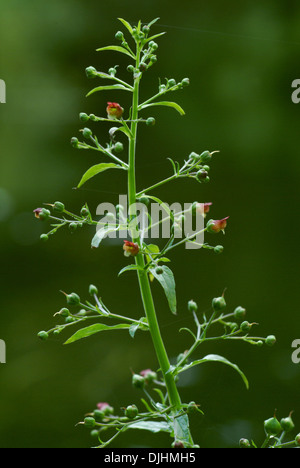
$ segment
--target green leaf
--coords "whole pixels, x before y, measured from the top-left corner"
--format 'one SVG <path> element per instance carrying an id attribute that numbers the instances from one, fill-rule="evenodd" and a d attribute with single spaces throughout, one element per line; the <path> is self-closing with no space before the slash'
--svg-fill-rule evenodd
<path id="1" fill-rule="evenodd" d="M 113 90 L 124 90 L 132 92 L 132 89 L 131 89 L 120 84 L 115 84 L 117 85 L 113 85 L 101 86 L 97 87 L 90 91 L 86 96 L 87 97 L 88 97 L 96 92 L 100 91 Z"/>
<path id="2" fill-rule="evenodd" d="M 139 328 L 139 324 L 134 323 L 130 325 L 129 329 L 129 333 L 132 338 L 134 338 L 135 334 Z"/>
<path id="3" fill-rule="evenodd" d="M 192 367 L 196 366 L 196 365 L 208 362 L 219 362 L 227 365 L 231 367 L 238 372 L 245 384 L 247 389 L 249 388 L 249 383 L 245 375 L 236 364 L 234 364 L 222 356 L 213 354 L 210 354 L 201 359 L 194 361 L 191 363 L 181 368 L 177 373 L 180 373 L 189 369 Z"/>
<path id="4" fill-rule="evenodd" d="M 120 46 L 105 46 L 107 47 L 103 47 L 96 50 L 99 51 L 105 51 L 107 50 L 112 51 L 116 51 L 127 55 L 134 59 L 135 59 L 135 56 L 132 54 L 126 49 Z"/>
<path id="5" fill-rule="evenodd" d="M 163 421 L 138 421 L 136 422 L 131 423 L 133 424 L 128 424 L 128 429 L 136 429 L 147 430 L 153 433 L 164 432 L 168 432 L 168 433 L 172 432 L 172 429 L 168 423 Z"/>
<path id="6" fill-rule="evenodd" d="M 108 169 L 123 169 L 119 165 L 112 163 L 102 163 L 91 167 L 83 176 L 77 187 L 78 188 L 79 188 L 83 185 L 89 180 L 93 177 L 104 171 Z"/>
<path id="7" fill-rule="evenodd" d="M 162 33 L 157 34 L 149 38 L 145 41 L 145 44 L 150 41 L 152 41 L 157 38 L 161 36 L 166 34 L 166 32 L 162 32 Z"/>
<path id="8" fill-rule="evenodd" d="M 118 276 L 119 276 L 125 272 L 128 271 L 135 271 L 139 270 L 141 271 L 145 271 L 143 267 L 133 264 L 131 264 L 125 267 L 119 272 Z"/>
<path id="9" fill-rule="evenodd" d="M 185 115 L 185 112 L 177 103 L 168 101 L 160 101 L 162 102 L 157 102 L 146 104 L 139 106 L 139 110 L 144 109 L 148 107 L 157 106 L 162 106 L 174 108 L 176 110 L 182 115 Z"/>
<path id="10" fill-rule="evenodd" d="M 122 22 L 123 25 L 127 28 L 131 35 L 133 34 L 133 29 L 131 25 L 127 21 L 122 18 L 118 18 L 119 21 Z"/>
<path id="11" fill-rule="evenodd" d="M 92 240 L 92 248 L 98 248 L 103 239 L 110 233 L 117 230 L 118 228 L 115 226 L 105 226 L 103 227 L 98 229 L 95 235 Z"/>
<path id="12" fill-rule="evenodd" d="M 150 22 L 149 21 L 148 26 L 149 28 L 153 25 L 159 20 L 160 20 L 160 17 L 158 17 L 156 18 Z"/>
<path id="13" fill-rule="evenodd" d="M 180 440 L 183 442 L 187 442 L 189 445 L 190 441 L 189 422 L 188 416 L 185 414 L 174 419 L 174 435 L 176 440 Z"/>
<path id="14" fill-rule="evenodd" d="M 177 313 L 176 289 L 174 276 L 170 268 L 165 265 L 161 267 L 164 271 L 160 274 L 157 273 L 155 268 L 150 269 L 151 274 L 159 281 L 165 292 L 169 305 L 170 309 L 173 314 Z"/>
<path id="15" fill-rule="evenodd" d="M 98 323 L 85 328 L 79 330 L 67 340 L 64 344 L 70 344 L 81 339 L 85 338 L 100 332 L 102 331 L 106 331 L 120 329 L 128 329 L 130 326 L 130 324 L 120 324 L 112 326 L 109 326 L 104 324 L 100 324 Z"/>

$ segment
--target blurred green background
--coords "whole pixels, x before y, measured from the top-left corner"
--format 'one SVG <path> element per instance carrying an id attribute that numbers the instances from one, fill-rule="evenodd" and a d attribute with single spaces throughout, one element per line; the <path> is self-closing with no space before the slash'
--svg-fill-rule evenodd
<path id="1" fill-rule="evenodd" d="M 135 275 L 131 273 L 118 278 L 117 274 L 125 263 L 120 246 L 107 243 L 97 251 L 89 249 L 93 230 L 77 233 L 61 232 L 47 244 L 40 243 L 38 236 L 48 228 L 34 219 L 31 211 L 45 202 L 63 201 L 69 209 L 78 212 L 86 201 L 93 212 L 102 201 L 117 201 L 119 193 L 125 193 L 126 182 L 122 174 L 108 173 L 92 181 L 82 190 L 72 191 L 85 170 L 99 160 L 98 155 L 74 150 L 68 142 L 83 127 L 78 118 L 80 111 L 104 116 L 106 101 L 118 101 L 128 110 L 129 98 L 121 92 L 97 94 L 86 100 L 85 95 L 95 83 L 86 79 L 84 69 L 91 64 L 103 72 L 119 62 L 121 76 L 127 79 L 126 58 L 113 53 L 96 53 L 95 48 L 115 43 L 114 34 L 120 27 L 116 17 L 123 17 L 132 22 L 160 19 L 153 32 L 168 32 L 159 42 L 159 61 L 145 77 L 142 95 L 146 98 L 157 90 L 158 78 L 190 78 L 191 86 L 173 96 L 186 111 L 185 118 L 170 109 L 154 109 L 148 114 L 157 117 L 157 126 L 141 128 L 138 146 L 138 185 L 140 189 L 170 174 L 171 167 L 167 157 L 182 161 L 191 151 L 220 150 L 211 166 L 211 183 L 202 187 L 195 182 L 181 181 L 160 189 L 156 194 L 169 202 L 213 202 L 212 218 L 230 216 L 226 234 L 206 240 L 226 247 L 221 257 L 207 251 L 177 250 L 172 255 L 172 268 L 176 277 L 179 308 L 178 318 L 171 316 L 159 286 L 153 286 L 163 336 L 172 360 L 191 343 L 188 335 L 177 330 L 192 323 L 185 304 L 192 298 L 198 302 L 200 312 L 209 310 L 212 298 L 221 294 L 225 287 L 229 311 L 241 304 L 247 309 L 249 322 L 258 322 L 257 334 L 263 336 L 274 333 L 279 341 L 274 348 L 258 348 L 242 343 L 206 345 L 197 354 L 219 353 L 238 364 L 250 380 L 250 391 L 246 390 L 238 375 L 226 366 L 211 364 L 189 373 L 180 383 L 183 400 L 199 402 L 206 416 L 191 418 L 195 440 L 203 447 L 236 447 L 241 436 L 263 440 L 263 420 L 272 416 L 276 408 L 280 419 L 294 409 L 294 419 L 300 432 L 299 384 L 300 366 L 291 362 L 292 340 L 300 338 L 298 297 L 299 285 L 299 108 L 291 100 L 291 82 L 300 76 L 300 5 L 296 0 L 231 2 L 194 0 L 184 2 L 111 0 L 107 2 L 70 0 L 45 2 L 34 0 L 0 0 L 0 76 L 7 84 L 7 104 L 0 104 L 0 209 L 1 301 L 0 336 L 7 344 L 7 364 L 0 364 L 0 444 L 1 448 L 46 447 L 90 447 L 93 443 L 87 430 L 75 424 L 100 401 L 108 401 L 117 409 L 131 403 L 140 404 L 140 392 L 131 388 L 131 371 L 158 367 L 149 337 L 141 332 L 133 341 L 125 331 L 93 337 L 66 347 L 62 346 L 67 334 L 42 343 L 36 338 L 36 332 L 54 325 L 53 314 L 66 304 L 60 290 L 87 296 L 90 282 L 97 285 L 106 304 L 115 312 L 141 317 L 142 311 Z M 114 446 L 167 447 L 169 437 L 137 432 L 124 434 Z M 98 125 L 98 136 L 106 142 L 108 127 Z"/>

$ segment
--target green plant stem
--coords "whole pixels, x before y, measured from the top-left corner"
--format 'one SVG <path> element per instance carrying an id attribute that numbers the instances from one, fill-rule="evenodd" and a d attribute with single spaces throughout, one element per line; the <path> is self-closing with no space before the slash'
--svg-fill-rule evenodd
<path id="1" fill-rule="evenodd" d="M 170 371 L 170 362 L 162 338 L 158 323 L 153 299 L 147 272 L 142 270 L 145 266 L 144 255 L 140 252 L 135 258 L 136 265 L 141 268 L 137 272 L 142 300 L 146 316 L 148 321 L 149 329 L 162 374 L 165 382 L 170 404 L 172 406 L 174 416 L 181 408 L 181 399 L 175 382 L 174 377 Z M 132 106 L 132 113 L 131 136 L 129 144 L 129 158 L 128 181 L 128 190 L 129 206 L 134 206 L 136 202 L 136 187 L 135 164 L 138 112 L 139 88 L 140 76 L 135 78 Z M 133 242 L 138 243 L 141 249 L 141 241 L 138 233 L 133 233 Z M 136 70 L 139 67 L 140 51 L 138 45 L 137 49 Z M 130 216 L 134 217 L 136 213 L 133 211 Z M 189 443 L 193 443 L 191 437 L 189 437 Z"/>

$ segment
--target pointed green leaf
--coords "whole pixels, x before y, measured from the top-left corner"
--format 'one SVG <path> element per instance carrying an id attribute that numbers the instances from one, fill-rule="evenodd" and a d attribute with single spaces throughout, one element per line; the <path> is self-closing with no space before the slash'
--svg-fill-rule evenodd
<path id="1" fill-rule="evenodd" d="M 100 86 L 93 89 L 85 96 L 88 97 L 96 92 L 100 91 L 113 90 L 124 90 L 132 92 L 132 89 L 131 89 L 120 84 L 115 84 L 117 85 Z"/>
<path id="2" fill-rule="evenodd" d="M 160 17 L 158 17 L 156 18 L 150 22 L 149 21 L 148 26 L 149 28 L 159 20 L 160 20 Z"/>
<path id="3" fill-rule="evenodd" d="M 128 424 L 127 428 L 130 429 L 136 429 L 147 430 L 153 433 L 164 432 L 168 432 L 168 433 L 172 432 L 172 429 L 168 423 L 163 421 L 139 421 Z"/>
<path id="4" fill-rule="evenodd" d="M 139 328 L 139 324 L 134 323 L 130 325 L 129 329 L 129 333 L 132 338 L 134 338 L 136 332 Z"/>
<path id="5" fill-rule="evenodd" d="M 102 163 L 91 167 L 83 176 L 77 187 L 78 188 L 79 188 L 83 185 L 89 180 L 93 177 L 104 171 L 108 169 L 121 169 L 121 166 L 118 165 L 113 163 Z"/>
<path id="6" fill-rule="evenodd" d="M 135 56 L 128 51 L 128 50 L 123 47 L 119 46 L 105 46 L 107 47 L 103 47 L 96 50 L 99 51 L 116 51 L 125 54 L 134 59 L 135 59 Z"/>
<path id="7" fill-rule="evenodd" d="M 115 225 L 115 227 L 111 226 L 105 226 L 102 228 L 98 229 L 96 234 L 95 235 L 92 240 L 92 248 L 98 248 L 103 239 L 110 233 L 117 230 L 118 229 Z"/>
<path id="8" fill-rule="evenodd" d="M 160 101 L 162 102 L 157 102 L 141 105 L 139 108 L 140 110 L 148 107 L 157 106 L 162 106 L 169 107 L 173 108 L 181 114 L 182 116 L 185 115 L 185 111 L 176 103 L 174 102 L 164 101 Z"/>
<path id="9" fill-rule="evenodd" d="M 129 329 L 130 325 L 131 324 L 120 324 L 112 326 L 110 326 L 103 324 L 98 323 L 85 328 L 79 330 L 67 340 L 64 344 L 70 344 L 81 339 L 85 338 L 100 332 L 103 331 L 107 331 L 119 329 Z"/>
<path id="10" fill-rule="evenodd" d="M 131 35 L 133 34 L 133 29 L 131 25 L 127 21 L 122 18 L 118 18 L 119 21 L 122 22 L 123 25 L 127 28 Z"/>
<path id="11" fill-rule="evenodd" d="M 134 264 L 130 264 L 132 265 L 129 265 L 125 267 L 119 272 L 118 276 L 119 276 L 125 272 L 128 271 L 135 271 L 139 270 L 141 271 L 145 271 L 142 267 Z"/>
<path id="12" fill-rule="evenodd" d="M 201 359 L 194 361 L 191 363 L 179 369 L 178 373 L 180 373 L 189 369 L 192 367 L 196 366 L 196 365 L 208 362 L 219 362 L 227 365 L 231 367 L 236 370 L 241 377 L 245 384 L 247 389 L 249 388 L 249 384 L 247 379 L 245 375 L 236 364 L 234 364 L 222 356 L 213 354 L 210 354 Z"/>
<path id="13" fill-rule="evenodd" d="M 176 289 L 174 276 L 170 268 L 163 264 L 162 269 L 162 273 L 158 274 L 155 268 L 150 269 L 151 274 L 159 281 L 165 292 L 169 305 L 170 309 L 173 314 L 177 314 L 177 308 Z"/>
<path id="14" fill-rule="evenodd" d="M 166 34 L 166 32 L 164 32 L 154 35 L 146 40 L 145 43 L 145 44 L 150 41 L 152 41 L 157 38 L 161 36 Z"/>

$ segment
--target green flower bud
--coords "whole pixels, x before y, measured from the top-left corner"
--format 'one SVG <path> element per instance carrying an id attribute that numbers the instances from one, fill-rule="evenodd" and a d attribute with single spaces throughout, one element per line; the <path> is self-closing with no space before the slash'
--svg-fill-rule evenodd
<path id="1" fill-rule="evenodd" d="M 143 72 L 147 70 L 147 64 L 143 62 L 142 61 L 139 65 L 139 69 L 142 73 Z"/>
<path id="2" fill-rule="evenodd" d="M 214 247 L 214 251 L 216 254 L 220 254 L 224 251 L 224 247 L 221 245 L 216 246 Z"/>
<path id="3" fill-rule="evenodd" d="M 86 113 L 80 113 L 80 117 L 79 115 L 81 121 L 84 122 L 88 121 L 90 118 Z"/>
<path id="4" fill-rule="evenodd" d="M 300 433 L 296 435 L 295 440 L 295 444 L 298 446 L 300 446 Z"/>
<path id="5" fill-rule="evenodd" d="M 98 438 L 99 436 L 99 431 L 97 429 L 93 429 L 95 430 L 92 430 L 90 434 L 92 438 Z"/>
<path id="6" fill-rule="evenodd" d="M 150 41 L 149 43 L 149 47 L 154 51 L 158 49 L 158 44 L 153 41 Z"/>
<path id="7" fill-rule="evenodd" d="M 291 413 L 288 417 L 284 418 L 281 419 L 280 423 L 282 428 L 285 432 L 289 432 L 293 430 L 295 426 L 291 417 Z"/>
<path id="8" fill-rule="evenodd" d="M 203 152 L 200 156 L 200 158 L 201 162 L 205 164 L 210 162 L 212 158 L 212 156 L 210 152 L 208 151 Z"/>
<path id="9" fill-rule="evenodd" d="M 154 126 L 156 121 L 155 122 L 155 118 L 151 117 L 149 117 L 146 121 L 146 125 L 149 126 Z"/>
<path id="10" fill-rule="evenodd" d="M 68 317 L 70 315 L 70 311 L 66 308 L 64 308 L 60 310 L 59 315 L 61 315 L 63 317 Z"/>
<path id="11" fill-rule="evenodd" d="M 97 71 L 94 67 L 90 66 L 91 67 L 87 67 L 85 71 L 86 71 L 86 74 L 88 78 L 93 78 L 97 75 Z"/>
<path id="12" fill-rule="evenodd" d="M 136 405 L 131 405 L 127 407 L 125 411 L 125 416 L 130 419 L 134 419 L 138 414 L 138 409 Z"/>
<path id="13" fill-rule="evenodd" d="M 67 300 L 67 303 L 70 305 L 79 305 L 80 303 L 80 298 L 76 293 L 72 293 L 66 296 Z"/>
<path id="14" fill-rule="evenodd" d="M 40 236 L 40 240 L 44 242 L 47 242 L 49 240 L 49 236 L 47 234 L 43 234 Z"/>
<path id="15" fill-rule="evenodd" d="M 68 227 L 70 228 L 68 229 L 72 232 L 75 232 L 77 230 L 78 224 L 74 222 L 72 223 L 70 223 Z"/>
<path id="16" fill-rule="evenodd" d="M 118 153 L 122 152 L 124 148 L 123 144 L 120 142 L 116 142 L 113 149 L 114 149 L 115 152 Z"/>
<path id="17" fill-rule="evenodd" d="M 191 312 L 197 312 L 198 308 L 198 306 L 196 302 L 192 300 L 191 299 L 188 303 L 188 310 Z"/>
<path id="18" fill-rule="evenodd" d="M 35 210 L 34 209 L 35 217 L 43 221 L 48 220 L 51 214 L 51 212 L 47 209 L 43 208 L 39 208 Z"/>
<path id="19" fill-rule="evenodd" d="M 92 285 L 90 285 L 89 288 L 89 293 L 91 296 L 98 295 L 98 290 L 96 286 Z"/>
<path id="20" fill-rule="evenodd" d="M 251 446 L 251 445 L 248 439 L 242 438 L 241 440 L 240 438 L 239 445 L 242 448 L 250 448 Z"/>
<path id="21" fill-rule="evenodd" d="M 123 32 L 119 31 L 115 34 L 115 38 L 120 41 L 123 41 L 124 40 L 124 36 Z"/>
<path id="22" fill-rule="evenodd" d="M 111 76 L 115 76 L 117 72 L 116 68 L 113 67 L 109 69 L 108 72 Z"/>
<path id="23" fill-rule="evenodd" d="M 105 416 L 104 411 L 97 409 L 93 411 L 93 415 L 96 421 L 101 422 L 104 418 Z"/>
<path id="24" fill-rule="evenodd" d="M 87 207 L 84 206 L 81 210 L 81 215 L 85 217 L 87 217 L 90 213 Z"/>
<path id="25" fill-rule="evenodd" d="M 90 114 L 89 117 L 90 120 L 95 121 L 96 121 L 96 116 L 94 114 Z"/>
<path id="26" fill-rule="evenodd" d="M 63 212 L 65 209 L 65 205 L 63 203 L 59 202 L 55 202 L 54 205 L 54 210 L 58 212 Z"/>
<path id="27" fill-rule="evenodd" d="M 48 333 L 45 331 L 40 331 L 37 336 L 43 341 L 46 341 L 49 337 Z"/>
<path id="28" fill-rule="evenodd" d="M 84 128 L 82 132 L 84 138 L 89 139 L 92 135 L 92 131 L 88 128 Z"/>
<path id="29" fill-rule="evenodd" d="M 270 335 L 266 337 L 265 341 L 266 345 L 271 347 L 272 346 L 276 343 L 276 337 L 274 335 Z"/>
<path id="30" fill-rule="evenodd" d="M 275 436 L 279 434 L 282 430 L 280 423 L 276 417 L 275 416 L 265 421 L 264 422 L 264 426 L 266 433 L 267 434 L 271 436 Z"/>
<path id="31" fill-rule="evenodd" d="M 225 308 L 226 306 L 226 302 L 223 296 L 216 298 L 215 297 L 212 302 L 212 306 L 214 310 L 215 311 L 219 311 Z"/>
<path id="32" fill-rule="evenodd" d="M 143 388 L 145 384 L 145 380 L 144 377 L 138 374 L 133 374 L 132 381 L 132 385 L 137 388 Z"/>
<path id="33" fill-rule="evenodd" d="M 135 70 L 134 66 L 132 65 L 128 65 L 127 67 L 127 71 L 133 73 Z"/>
<path id="34" fill-rule="evenodd" d="M 86 417 L 84 420 L 84 425 L 87 427 L 91 427 L 89 428 L 95 427 L 96 423 L 95 419 L 92 417 Z"/>
<path id="35" fill-rule="evenodd" d="M 209 179 L 208 175 L 207 170 L 206 172 L 203 168 L 198 171 L 196 176 L 199 181 L 202 182 L 206 182 L 208 178 L 209 181 Z"/>
<path id="36" fill-rule="evenodd" d="M 187 86 L 191 83 L 190 82 L 189 78 L 184 78 L 181 82 L 181 83 L 183 86 Z"/>
<path id="37" fill-rule="evenodd" d="M 238 320 L 243 318 L 244 316 L 245 318 L 246 313 L 246 309 L 242 308 L 244 307 L 238 306 L 234 311 L 234 317 Z"/>
<path id="38" fill-rule="evenodd" d="M 249 332 L 251 328 L 251 324 L 247 321 L 243 321 L 240 326 L 241 331 L 245 333 L 248 333 Z"/>
<path id="39" fill-rule="evenodd" d="M 75 147 L 73 148 L 78 148 L 79 144 L 79 142 L 78 138 L 74 137 L 72 137 L 71 140 L 71 146 Z"/>
<path id="40" fill-rule="evenodd" d="M 168 82 L 168 86 L 171 87 L 176 86 L 176 80 L 174 79 L 169 79 Z"/>
<path id="41" fill-rule="evenodd" d="M 148 25 L 144 25 L 142 29 L 142 31 L 146 34 L 148 34 L 150 31 L 150 27 Z"/>
<path id="42" fill-rule="evenodd" d="M 150 202 L 149 198 L 145 195 L 141 197 L 138 200 L 138 202 L 147 206 L 149 206 Z"/>

